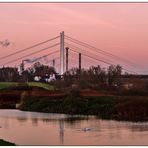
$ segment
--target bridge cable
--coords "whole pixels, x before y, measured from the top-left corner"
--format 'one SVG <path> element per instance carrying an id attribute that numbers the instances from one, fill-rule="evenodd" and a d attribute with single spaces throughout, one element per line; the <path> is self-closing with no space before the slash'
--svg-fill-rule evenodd
<path id="1" fill-rule="evenodd" d="M 133 67 L 135 67 L 136 64 L 126 59 L 124 59 L 118 56 L 105 51 L 100 49 L 88 44 L 78 40 L 70 37 L 66 35 L 64 36 L 67 38 L 64 38 L 72 42 L 73 42 L 82 46 L 85 46 L 87 48 L 95 49 L 96 51 L 97 52 L 107 56 L 109 56 L 113 58 L 115 58 L 123 62 L 123 61 L 127 63 Z"/>
<path id="2" fill-rule="evenodd" d="M 114 64 L 107 62 L 103 60 L 100 60 L 89 55 L 82 53 L 82 55 L 95 60 L 98 61 L 102 62 L 108 65 L 113 65 L 116 66 Z M 136 72 L 132 71 L 129 70 L 122 67 L 123 70 L 137 74 Z M 78 53 L 80 53 L 72 49 L 69 49 L 74 52 Z"/>
<path id="3" fill-rule="evenodd" d="M 2 66 L 6 65 L 10 63 L 12 63 L 16 61 L 20 60 L 31 55 L 33 55 L 37 53 L 42 52 L 44 50 L 48 50 L 46 49 L 52 48 L 60 44 L 61 43 L 57 43 L 53 45 L 42 49 L 31 53 L 26 55 L 13 60 L 9 61 L 8 62 L 1 65 L 0 66 Z M 58 52 L 60 51 L 58 50 L 56 50 L 56 51 L 51 54 Z"/>
<path id="4" fill-rule="evenodd" d="M 58 36 L 55 37 L 42 42 L 35 44 L 31 46 L 17 51 L 8 55 L 1 57 L 0 56 L 0 60 L 2 60 L 9 57 L 17 54 L 28 50 L 43 44 L 54 40 L 60 37 Z"/>
<path id="5" fill-rule="evenodd" d="M 86 52 L 86 50 L 83 49 L 76 46 L 72 44 L 70 44 L 66 42 L 64 42 L 65 44 L 73 48 Z M 90 52 L 89 50 L 90 55 L 91 54 L 95 54 L 94 53 L 90 53 L 93 51 Z M 107 61 L 112 62 L 110 60 Z M 102 56 L 101 58 L 103 58 Z M 88 53 L 88 52 L 87 52 L 87 53 Z"/>
<path id="6" fill-rule="evenodd" d="M 112 63 L 110 63 L 105 61 L 101 59 L 98 59 L 103 62 L 104 61 L 104 63 L 111 65 L 116 65 Z M 73 47 L 81 50 L 82 49 L 75 46 L 72 45 Z M 126 72 L 127 71 L 136 73 L 137 72 L 131 71 L 126 69 Z M 67 45 L 69 44 L 67 43 L 66 43 Z M 78 50 L 77 53 L 79 53 Z M 83 53 L 82 53 L 83 55 L 85 54 Z M 69 45 L 71 46 L 70 43 Z M 92 59 L 95 57 L 91 58 Z M 124 69 L 125 71 L 125 68 L 123 68 Z"/>

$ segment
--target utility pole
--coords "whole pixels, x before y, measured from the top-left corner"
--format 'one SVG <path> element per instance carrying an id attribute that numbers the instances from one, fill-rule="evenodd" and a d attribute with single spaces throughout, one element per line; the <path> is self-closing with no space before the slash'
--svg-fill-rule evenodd
<path id="1" fill-rule="evenodd" d="M 64 32 L 63 30 L 60 34 L 60 74 L 63 75 L 64 71 L 64 67 L 65 69 L 64 64 Z"/>
<path id="2" fill-rule="evenodd" d="M 79 72 L 81 72 L 81 53 L 79 53 Z"/>
<path id="3" fill-rule="evenodd" d="M 68 70 L 68 53 L 69 47 L 66 47 L 66 73 Z"/>

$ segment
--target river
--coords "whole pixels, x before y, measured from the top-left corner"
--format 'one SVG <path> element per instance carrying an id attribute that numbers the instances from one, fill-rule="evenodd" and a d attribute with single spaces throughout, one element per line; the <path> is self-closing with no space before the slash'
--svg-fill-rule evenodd
<path id="1" fill-rule="evenodd" d="M 16 110 L 6 110 L 0 109 L 0 138 L 16 144 L 17 145 L 75 145 L 148 145 L 148 122 L 136 122 L 138 123 L 130 122 L 122 122 L 110 120 L 104 120 L 98 119 L 93 116 L 73 116 L 62 114 L 27 112 Z"/>

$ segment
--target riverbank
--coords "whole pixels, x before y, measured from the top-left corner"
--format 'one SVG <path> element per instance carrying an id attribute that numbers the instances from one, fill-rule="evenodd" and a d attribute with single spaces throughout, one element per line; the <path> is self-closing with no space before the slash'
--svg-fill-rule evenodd
<path id="1" fill-rule="evenodd" d="M 20 110 L 29 111 L 41 112 L 50 113 L 60 113 L 69 114 L 90 115 L 95 115 L 99 118 L 106 119 L 124 120 L 127 121 L 148 121 L 148 97 L 146 96 L 111 96 L 83 97 L 79 97 L 67 96 L 66 98 L 60 99 L 57 98 L 49 99 L 46 97 L 31 97 L 27 96 L 23 98 L 19 107 Z"/>
<path id="2" fill-rule="evenodd" d="M 93 90 L 74 90 L 76 89 L 63 91 L 61 90 L 48 90 L 33 86 L 33 87 L 27 85 L 25 86 L 20 86 L 19 84 L 19 86 L 1 90 L 0 93 L 0 108 L 3 109 L 15 109 L 17 103 L 17 107 L 21 110 L 28 111 L 42 112 L 49 113 L 59 113 L 70 114 L 91 115 L 95 115 L 100 118 L 106 119 L 110 119 L 130 121 L 148 121 L 148 96 L 140 96 L 136 95 L 136 96 L 132 95 L 130 96 L 120 95 L 116 93 L 112 92 L 100 92 Z"/>
<path id="3" fill-rule="evenodd" d="M 37 86 L 31 86 L 26 83 L 26 84 L 24 83 L 20 84 L 17 86 L 9 87 L 1 89 L 0 87 L 0 109 L 16 109 L 16 104 L 18 104 L 23 96 L 26 94 L 29 94 L 29 97 L 48 97 L 49 99 L 54 97 L 55 98 L 61 98 L 65 97 L 65 94 L 62 92 L 58 90 L 51 89 L 52 87 L 48 90 L 42 87 L 43 86 L 39 87 L 39 85 L 41 85 L 42 84 L 45 88 L 46 84 L 42 83 L 40 84 L 40 83 L 36 85 L 36 83 L 31 83 L 31 82 L 28 84 L 35 85 Z M 7 83 L 3 83 L 6 85 L 6 84 L 8 85 Z M 1 86 L 1 82 L 0 84 Z M 14 84 L 13 82 L 12 84 Z"/>
<path id="4" fill-rule="evenodd" d="M 0 146 L 15 146 L 15 144 L 4 140 L 0 139 Z"/>

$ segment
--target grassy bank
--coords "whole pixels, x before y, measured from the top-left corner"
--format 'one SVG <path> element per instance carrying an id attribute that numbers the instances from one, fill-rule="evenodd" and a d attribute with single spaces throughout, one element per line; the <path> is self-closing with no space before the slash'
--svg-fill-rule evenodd
<path id="1" fill-rule="evenodd" d="M 13 88 L 21 86 L 25 86 L 24 87 L 27 85 L 31 87 L 37 87 L 42 88 L 48 90 L 54 90 L 54 87 L 46 83 L 36 82 L 29 82 L 25 83 L 25 82 L 20 83 L 16 82 L 0 82 L 0 90 L 3 89 L 12 88 L 13 86 Z"/>
<path id="2" fill-rule="evenodd" d="M 38 82 L 28 82 L 28 84 L 27 82 L 28 86 L 35 87 L 44 88 L 42 89 L 49 90 L 54 90 L 54 86 L 51 85 L 46 83 Z"/>
<path id="3" fill-rule="evenodd" d="M 15 144 L 7 141 L 5 141 L 1 139 L 0 140 L 0 146 L 15 146 Z"/>
<path id="4" fill-rule="evenodd" d="M 63 99 L 54 99 L 56 98 L 51 99 L 40 97 L 36 98 L 32 97 L 24 97 L 22 101 L 20 107 L 21 110 L 30 111 L 44 112 L 51 113 L 59 113 L 72 114 L 91 115 L 95 115 L 99 117 L 99 118 L 108 119 L 124 120 L 131 121 L 148 121 L 148 97 L 132 96 L 110 96 L 90 97 L 81 98 L 79 97 L 74 97 L 68 96 L 67 98 Z"/>
<path id="5" fill-rule="evenodd" d="M 30 82 L 26 83 L 22 82 L 23 83 L 13 82 L 0 82 L 0 109 L 5 109 L 9 108 L 10 109 L 15 109 L 16 105 L 16 103 L 19 103 L 20 101 L 20 99 L 24 92 L 34 92 L 36 89 L 36 92 L 44 94 L 48 94 L 46 93 L 50 91 L 55 91 L 54 86 L 52 86 L 46 83 L 36 82 Z"/>
<path id="6" fill-rule="evenodd" d="M 148 121 L 148 96 L 118 96 L 114 94 L 110 95 L 106 93 L 100 93 L 99 91 L 99 94 L 93 91 L 89 92 L 83 91 L 83 93 L 79 90 L 65 90 L 65 92 L 55 90 L 47 84 L 41 83 L 30 82 L 28 83 L 24 83 L 18 84 L 14 83 L 14 85 L 18 85 L 20 86 L 8 87 L 4 89 L 0 90 L 0 108 L 15 108 L 15 104 L 20 102 L 21 99 L 21 104 L 19 108 L 22 110 L 28 111 L 32 111 L 52 113 L 78 114 L 85 115 L 95 115 L 99 117 L 99 118 L 112 119 L 120 120 L 139 121 Z M 0 83 L 0 85 L 4 88 L 4 84 Z M 6 81 L 5 86 L 7 86 L 7 82 Z M 45 89 L 45 87 L 48 87 L 49 89 Z"/>

